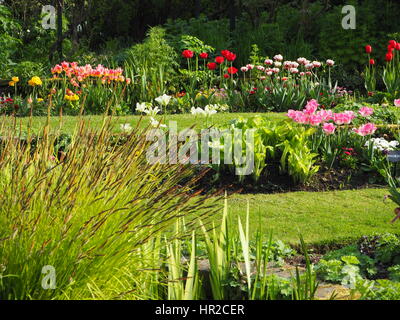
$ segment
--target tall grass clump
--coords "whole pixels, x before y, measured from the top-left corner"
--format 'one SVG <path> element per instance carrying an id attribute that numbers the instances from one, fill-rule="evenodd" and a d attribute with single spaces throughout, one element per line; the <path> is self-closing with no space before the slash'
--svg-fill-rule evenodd
<path id="1" fill-rule="evenodd" d="M 16 128 L 0 127 L 0 299 L 75 299 L 148 298 L 140 286 L 147 260 L 156 259 L 161 235 L 165 236 L 179 218 L 186 216 L 186 229 L 189 236 L 198 216 L 203 219 L 214 210 L 209 201 L 205 206 L 204 197 L 190 191 L 193 180 L 190 176 L 190 169 L 182 165 L 149 164 L 146 159 L 147 144 L 144 131 L 137 129 L 116 139 L 112 134 L 107 120 L 100 131 L 92 131 L 82 122 L 78 125 L 67 149 L 62 152 L 53 148 L 58 135 L 50 134 L 47 125 L 38 139 L 29 135 L 24 141 Z M 51 266 L 55 272 L 55 288 L 46 288 L 47 275 L 46 266 Z M 156 298 L 156 292 L 146 287 L 149 296 Z"/>

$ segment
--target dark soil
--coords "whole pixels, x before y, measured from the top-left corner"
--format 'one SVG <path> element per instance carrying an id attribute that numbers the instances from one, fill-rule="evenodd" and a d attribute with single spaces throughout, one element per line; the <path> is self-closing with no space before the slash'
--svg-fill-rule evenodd
<path id="1" fill-rule="evenodd" d="M 244 181 L 240 182 L 237 176 L 229 172 L 218 172 L 211 170 L 205 174 L 203 178 L 198 181 L 198 185 L 196 189 L 201 189 L 207 191 L 219 190 L 223 189 L 231 193 L 277 193 L 301 191 L 314 192 L 338 190 L 347 190 L 369 188 L 382 188 L 386 187 L 382 179 L 379 174 L 353 170 L 349 168 L 330 169 L 320 168 L 319 172 L 313 176 L 307 184 L 294 183 L 293 179 L 286 174 L 280 174 L 278 164 L 269 166 L 257 183 L 251 177 L 247 177 Z"/>
<path id="2" fill-rule="evenodd" d="M 293 266 L 301 267 L 305 268 L 306 266 L 306 261 L 304 255 L 295 255 L 284 259 L 286 264 Z M 310 263 L 315 264 L 316 264 L 319 262 L 323 255 L 321 254 L 309 254 Z"/>

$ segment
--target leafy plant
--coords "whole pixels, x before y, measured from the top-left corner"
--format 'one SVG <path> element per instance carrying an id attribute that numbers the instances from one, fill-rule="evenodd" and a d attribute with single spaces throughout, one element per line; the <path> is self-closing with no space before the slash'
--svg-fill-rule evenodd
<path id="1" fill-rule="evenodd" d="M 327 260 L 321 259 L 315 268 L 317 275 L 325 280 L 339 283 L 350 286 L 351 288 L 355 288 L 357 281 L 361 278 L 359 264 L 359 260 L 354 256 L 342 256 L 340 260 L 333 259 L 331 260 Z"/>

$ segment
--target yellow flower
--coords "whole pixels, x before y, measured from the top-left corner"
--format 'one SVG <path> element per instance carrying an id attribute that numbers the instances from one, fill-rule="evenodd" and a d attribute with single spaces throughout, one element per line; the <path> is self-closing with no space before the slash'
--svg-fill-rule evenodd
<path id="1" fill-rule="evenodd" d="M 45 100 L 42 98 L 37 98 L 37 102 L 43 102 Z"/>
<path id="2" fill-rule="evenodd" d="M 32 86 L 40 86 L 42 85 L 42 81 L 39 77 L 35 76 L 31 78 L 28 82 L 29 85 Z"/>
<path id="3" fill-rule="evenodd" d="M 15 82 L 14 81 L 10 81 L 9 84 L 9 86 L 14 87 L 15 86 Z"/>
<path id="4" fill-rule="evenodd" d="M 65 99 L 69 101 L 77 101 L 79 100 L 79 96 L 75 94 L 73 95 L 65 95 Z"/>
<path id="5" fill-rule="evenodd" d="M 16 83 L 20 81 L 19 78 L 20 77 L 14 77 L 16 76 L 12 77 L 12 81 Z"/>

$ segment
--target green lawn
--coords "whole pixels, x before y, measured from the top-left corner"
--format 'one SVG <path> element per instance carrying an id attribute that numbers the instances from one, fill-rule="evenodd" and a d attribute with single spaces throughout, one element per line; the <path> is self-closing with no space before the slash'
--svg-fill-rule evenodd
<path id="1" fill-rule="evenodd" d="M 320 244 L 327 242 L 344 242 L 349 239 L 354 240 L 364 235 L 386 232 L 400 233 L 400 223 L 391 224 L 390 220 L 395 216 L 393 212 L 395 205 L 389 200 L 384 203 L 383 198 L 388 192 L 384 189 L 365 189 L 363 190 L 353 190 L 326 192 L 300 192 L 273 194 L 260 194 L 232 195 L 228 200 L 229 213 L 234 217 L 238 215 L 245 219 L 248 200 L 250 205 L 250 227 L 253 234 L 259 227 L 265 235 L 272 231 L 274 238 L 290 243 L 298 243 L 300 232 L 307 243 Z"/>
<path id="2" fill-rule="evenodd" d="M 308 243 L 342 242 L 346 240 L 354 240 L 363 235 L 384 232 L 400 233 L 400 223 L 390 224 L 393 214 L 394 205 L 389 201 L 383 203 L 383 198 L 388 192 L 383 189 L 368 189 L 364 190 L 341 191 L 317 193 L 311 192 L 299 192 L 291 193 L 234 195 L 229 198 L 229 209 L 232 216 L 241 215 L 244 219 L 248 200 L 250 204 L 251 226 L 253 234 L 259 226 L 265 235 L 272 231 L 275 238 L 291 243 L 297 243 L 300 232 Z M 177 125 L 181 129 L 195 125 L 199 128 L 207 126 L 203 117 L 197 118 L 189 114 L 167 115 L 164 122 L 177 121 Z M 254 113 L 221 113 L 213 116 L 208 125 L 215 123 L 225 123 L 240 116 L 247 118 L 256 114 Z M 122 116 L 112 118 L 113 129 L 120 132 L 120 124 L 130 123 L 133 128 L 139 122 L 141 116 Z M 78 117 L 64 116 L 63 121 L 62 132 L 72 133 L 78 121 Z M 85 116 L 84 118 L 93 128 L 100 127 L 103 121 L 103 116 Z M 32 126 L 34 132 L 40 131 L 46 121 L 46 117 L 33 117 Z M 285 119 L 285 113 L 262 113 L 271 120 L 280 120 Z M 51 128 L 56 130 L 59 126 L 59 117 L 51 117 Z M 29 122 L 30 118 L 18 118 L 24 131 Z M 148 117 L 143 117 L 141 122 L 143 126 L 149 123 Z M 10 124 L 12 118 L 5 118 L 3 123 Z M 157 116 L 158 121 L 165 116 Z"/>
<path id="3" fill-rule="evenodd" d="M 158 121 L 163 120 L 167 125 L 169 121 L 176 121 L 179 129 L 188 128 L 196 124 L 196 128 L 209 126 L 213 124 L 222 124 L 241 116 L 247 118 L 258 114 L 266 117 L 272 120 L 281 120 L 286 118 L 284 113 L 218 113 L 220 114 L 215 114 L 207 124 L 204 117 L 196 117 L 190 114 L 178 114 L 165 116 L 161 115 L 155 117 Z M 120 130 L 120 125 L 128 123 L 134 128 L 142 117 L 141 126 L 147 126 L 149 123 L 149 117 L 143 117 L 131 115 L 129 116 L 125 116 L 113 117 L 112 120 L 113 127 L 116 132 Z M 62 132 L 68 133 L 72 133 L 78 121 L 79 117 L 73 116 L 64 116 L 62 119 Z M 103 116 L 99 115 L 93 116 L 84 116 L 83 119 L 92 127 L 100 127 L 103 122 Z M 41 131 L 46 121 L 46 117 L 32 117 L 32 128 L 33 132 Z M 58 129 L 60 126 L 60 118 L 55 116 L 51 118 L 50 124 L 52 129 Z M 22 125 L 23 130 L 25 131 L 30 121 L 29 117 L 25 118 L 17 118 L 17 123 Z M 9 117 L 5 117 L 4 119 L 6 123 L 11 124 L 13 119 Z"/>

